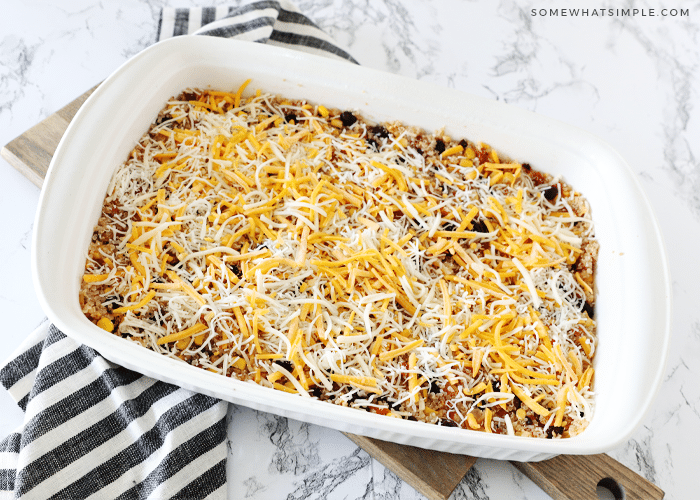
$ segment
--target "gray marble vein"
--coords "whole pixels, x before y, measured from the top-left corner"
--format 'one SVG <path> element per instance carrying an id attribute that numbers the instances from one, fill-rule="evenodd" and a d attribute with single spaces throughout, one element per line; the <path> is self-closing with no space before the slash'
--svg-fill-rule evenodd
<path id="1" fill-rule="evenodd" d="M 23 39 L 19 38 L 14 35 L 9 34 L 0 38 L 0 115 L 11 115 L 13 106 L 21 101 L 29 90 L 31 83 L 29 74 L 31 70 L 39 44 L 30 45 Z"/>
<path id="2" fill-rule="evenodd" d="M 700 217 L 700 196 L 697 191 L 700 186 L 700 161 L 697 138 L 700 137 L 700 125 L 692 101 L 697 101 L 698 91 L 697 83 L 699 74 L 698 61 L 700 54 L 697 43 L 698 37 L 697 28 L 685 25 L 685 29 L 669 30 L 658 26 L 656 34 L 647 26 L 635 19 L 615 19 L 614 23 L 625 33 L 632 37 L 650 60 L 654 63 L 657 79 L 663 82 L 666 90 L 662 98 L 664 102 L 664 114 L 662 123 L 664 168 L 671 174 L 681 195 L 689 205 L 695 217 Z"/>
<path id="3" fill-rule="evenodd" d="M 485 484 L 479 467 L 474 466 L 469 471 L 453 493 L 450 500 L 490 500 L 485 490 Z"/>

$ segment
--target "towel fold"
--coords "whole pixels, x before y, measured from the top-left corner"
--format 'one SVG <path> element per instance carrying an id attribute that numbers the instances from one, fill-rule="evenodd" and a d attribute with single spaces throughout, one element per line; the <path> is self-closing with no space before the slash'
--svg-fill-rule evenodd
<path id="1" fill-rule="evenodd" d="M 259 0 L 237 7 L 229 7 L 169 8 L 163 9 L 159 23 L 158 41 L 174 36 L 192 34 L 225 37 L 270 44 L 330 57 L 338 58 L 357 63 L 353 57 L 335 44 L 331 37 L 316 26 L 313 22 L 300 12 L 294 4 L 285 0 Z"/>
<path id="2" fill-rule="evenodd" d="M 27 337 L 20 347 L 0 368 L 0 381 L 25 413 L 22 427 L 0 442 L 0 499 L 165 498 L 177 499 L 226 498 L 226 423 L 227 403 L 149 378 L 109 362 L 92 349 L 77 343 L 48 322 Z M 286 0 L 252 2 L 236 7 L 213 7 L 182 9 L 165 8 L 161 11 L 157 40 L 191 34 L 241 39 L 276 45 L 356 62 L 349 54 L 334 44 L 331 38 Z"/>
<path id="3" fill-rule="evenodd" d="M 30 335 L 0 371 L 0 382 L 25 412 L 22 429 L 0 442 L 0 489 L 15 498 L 147 498 L 221 498 L 225 497 L 226 473 L 226 421 L 227 403 L 149 378 L 109 362 L 92 349 L 75 342 L 47 322 Z M 188 493 L 193 489 L 198 492 L 194 497 Z"/>

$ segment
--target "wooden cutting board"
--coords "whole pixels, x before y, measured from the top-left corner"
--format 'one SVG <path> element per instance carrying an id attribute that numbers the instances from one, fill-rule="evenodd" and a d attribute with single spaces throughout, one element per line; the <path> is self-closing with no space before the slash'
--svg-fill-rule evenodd
<path id="1" fill-rule="evenodd" d="M 605 454 L 585 456 L 559 456 L 546 461 L 532 463 L 510 462 L 555 500 L 599 500 L 596 490 L 599 485 L 609 490 L 617 500 L 661 500 L 665 493 L 653 484 Z M 426 450 L 410 446 L 396 444 L 350 434 L 344 434 L 352 441 L 430 500 L 446 500 L 476 461 L 473 457 Z M 41 187 L 52 157 L 63 134 L 80 107 L 95 89 L 96 86 L 4 146 L 1 153 L 4 158 L 36 185 Z"/>

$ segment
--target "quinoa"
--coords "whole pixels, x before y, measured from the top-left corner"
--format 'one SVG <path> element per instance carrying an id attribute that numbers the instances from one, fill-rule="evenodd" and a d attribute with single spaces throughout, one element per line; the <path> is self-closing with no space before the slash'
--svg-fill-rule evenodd
<path id="1" fill-rule="evenodd" d="M 190 89 L 170 100 L 113 178 L 89 247 L 79 298 L 83 313 L 98 326 L 161 354 L 222 375 L 382 415 L 477 431 L 557 439 L 582 432 L 593 412 L 593 360 L 595 353 L 595 266 L 598 252 L 587 200 L 563 180 L 503 156 L 488 145 L 394 122 L 371 124 L 358 113 L 265 94 L 242 98 L 241 94 Z"/>

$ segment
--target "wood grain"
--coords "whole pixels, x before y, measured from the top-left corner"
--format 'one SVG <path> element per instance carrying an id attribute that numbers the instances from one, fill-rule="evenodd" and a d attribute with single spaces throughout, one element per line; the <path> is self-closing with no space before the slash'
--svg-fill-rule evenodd
<path id="1" fill-rule="evenodd" d="M 664 498 L 664 491 L 612 458 L 605 454 L 576 456 L 561 455 L 545 461 L 532 463 L 510 462 L 518 469 L 547 493 L 555 500 L 599 500 L 596 489 L 599 484 L 609 490 L 615 496 L 616 500 L 660 500 Z"/>
<path id="2" fill-rule="evenodd" d="M 440 452 L 435 452 L 406 445 L 402 445 L 352 434 L 343 433 L 351 440 L 387 468 L 430 500 L 446 500 L 472 466 L 478 460 L 473 457 Z"/>
<path id="3" fill-rule="evenodd" d="M 539 486 L 555 500 L 599 500 L 595 489 L 601 481 L 615 494 L 618 489 L 617 499 L 636 500 L 661 500 L 664 496 L 664 491 L 608 456 L 602 454 L 589 456 L 560 456 L 543 462 L 531 463 L 512 462 L 514 466 Z M 447 500 L 453 491 L 477 459 L 472 457 L 427 450 L 411 446 L 401 445 L 350 434 L 344 434 L 352 441 L 430 500 Z M 80 107 L 97 87 L 94 87 L 3 147 L 1 153 L 4 158 L 36 185 L 41 187 L 52 157 L 64 132 Z"/>
<path id="4" fill-rule="evenodd" d="M 51 160 L 60 140 L 72 119 L 85 101 L 97 87 L 96 86 L 22 134 L 3 147 L 0 153 L 10 164 L 24 175 L 34 184 L 41 187 L 49 167 Z"/>

